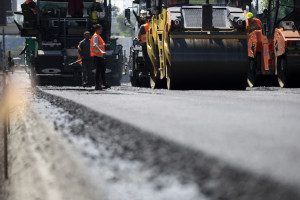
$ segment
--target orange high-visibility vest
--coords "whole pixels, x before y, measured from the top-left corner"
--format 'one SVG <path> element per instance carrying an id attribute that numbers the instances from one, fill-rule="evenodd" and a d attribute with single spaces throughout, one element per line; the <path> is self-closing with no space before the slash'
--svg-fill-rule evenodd
<path id="1" fill-rule="evenodd" d="M 253 18 L 255 22 L 252 22 L 257 24 L 257 28 L 259 28 L 255 30 L 260 30 L 261 30 L 261 23 L 259 19 L 255 18 Z M 251 30 L 251 26 L 250 22 L 248 20 L 248 23 L 247 32 L 250 33 L 250 30 L 251 32 L 254 31 L 254 30 Z"/>
<path id="2" fill-rule="evenodd" d="M 31 0 L 27 0 L 23 3 L 26 4 L 27 4 L 27 5 L 33 1 Z M 37 12 L 35 9 L 31 8 L 29 8 L 35 15 Z"/>
<path id="3" fill-rule="evenodd" d="M 141 39 L 140 43 L 142 44 L 147 42 L 147 33 L 149 29 L 150 25 L 150 24 L 148 21 L 147 23 L 143 25 L 145 30 L 145 34 L 141 34 L 141 36 L 140 41 Z"/>
<path id="4" fill-rule="evenodd" d="M 90 41 L 90 54 L 93 58 L 93 56 L 98 56 L 102 57 L 103 55 L 95 45 L 94 47 L 93 41 L 95 37 L 98 37 L 98 41 L 99 41 L 98 45 L 101 50 L 104 51 L 105 51 L 105 43 L 103 39 L 102 40 L 101 36 L 96 33 L 95 32 Z"/>

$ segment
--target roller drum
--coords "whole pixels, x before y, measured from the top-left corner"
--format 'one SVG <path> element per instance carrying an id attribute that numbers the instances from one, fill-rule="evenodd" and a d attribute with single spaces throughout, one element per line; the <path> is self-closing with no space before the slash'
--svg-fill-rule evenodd
<path id="1" fill-rule="evenodd" d="M 286 85 L 287 87 L 298 88 L 300 87 L 300 56 L 287 56 L 287 60 L 286 75 Z"/>
<path id="2" fill-rule="evenodd" d="M 226 88 L 245 88 L 246 86 L 248 64 L 247 45 L 247 39 L 240 39 L 198 38 L 172 38 L 171 36 L 170 41 L 171 69 L 169 75 L 175 88 L 217 88 L 221 89 Z"/>

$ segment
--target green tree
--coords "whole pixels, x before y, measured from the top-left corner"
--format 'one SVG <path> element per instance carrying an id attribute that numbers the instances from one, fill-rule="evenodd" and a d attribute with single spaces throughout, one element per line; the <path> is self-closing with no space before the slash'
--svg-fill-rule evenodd
<path id="1" fill-rule="evenodd" d="M 19 56 L 21 55 L 19 55 L 23 49 L 25 47 L 23 46 L 17 46 L 17 47 L 10 50 L 11 52 L 11 57 L 13 58 L 20 57 L 23 62 L 24 59 L 24 55 Z M 8 56 L 8 53 L 7 54 Z"/>
<path id="2" fill-rule="evenodd" d="M 115 18 L 118 14 L 119 16 L 120 8 L 116 6 L 112 6 L 112 14 Z"/>
<path id="3" fill-rule="evenodd" d="M 122 14 L 121 14 L 117 16 L 116 19 L 116 20 L 118 24 L 117 28 L 119 29 L 121 37 L 122 36 L 129 37 L 133 37 L 134 35 L 134 30 L 130 27 L 125 25 L 125 16 Z"/>
<path id="4" fill-rule="evenodd" d="M 19 46 L 10 50 L 11 52 L 11 57 L 19 57 L 20 52 L 23 50 L 24 46 Z"/>
<path id="5" fill-rule="evenodd" d="M 266 10 L 268 7 L 268 0 L 261 0 L 259 7 L 261 9 L 259 9 L 261 13 L 265 8 Z"/>

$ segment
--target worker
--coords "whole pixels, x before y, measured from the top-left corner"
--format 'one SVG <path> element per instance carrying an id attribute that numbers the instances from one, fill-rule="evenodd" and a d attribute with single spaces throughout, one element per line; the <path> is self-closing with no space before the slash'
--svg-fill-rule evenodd
<path id="1" fill-rule="evenodd" d="M 91 82 L 91 64 L 90 45 L 90 33 L 89 31 L 85 31 L 84 34 L 84 39 L 81 41 L 80 42 L 78 46 L 78 51 L 81 61 L 83 70 L 82 71 L 82 79 L 83 87 L 89 87 L 92 85 Z"/>
<path id="2" fill-rule="evenodd" d="M 248 14 L 247 12 L 248 25 L 247 29 L 248 33 L 250 33 L 256 30 L 260 30 L 261 28 L 261 23 L 259 19 L 253 17 L 253 13 L 249 12 Z"/>
<path id="3" fill-rule="evenodd" d="M 28 7 L 33 13 L 33 14 L 37 14 L 37 9 L 38 11 L 36 3 L 34 1 L 30 0 L 26 0 L 23 4 L 26 4 Z"/>
<path id="4" fill-rule="evenodd" d="M 147 52 L 147 33 L 150 27 L 150 23 L 147 19 L 145 20 L 143 25 L 141 25 L 138 35 L 138 38 L 142 47 L 143 54 L 145 63 L 144 65 L 146 69 L 150 71 L 149 64 L 151 62 Z"/>
<path id="5" fill-rule="evenodd" d="M 102 90 L 102 88 L 107 88 L 111 87 L 106 83 L 105 73 L 106 69 L 105 64 L 105 54 L 106 56 L 105 47 L 105 43 L 101 36 L 99 35 L 101 35 L 103 31 L 103 27 L 99 24 L 97 24 L 93 27 L 95 28 L 95 32 L 90 41 L 90 54 L 92 58 L 93 56 L 94 61 L 94 65 L 96 69 L 95 86 L 95 90 Z M 101 77 L 101 81 L 100 80 Z"/>
<path id="6" fill-rule="evenodd" d="M 83 0 L 68 0 L 68 11 L 70 15 L 74 18 L 82 18 L 83 16 L 84 5 L 83 4 Z"/>
<path id="7" fill-rule="evenodd" d="M 13 74 L 14 70 L 14 61 L 10 55 L 11 55 L 10 51 L 9 50 L 8 63 L 8 70 L 12 72 Z"/>

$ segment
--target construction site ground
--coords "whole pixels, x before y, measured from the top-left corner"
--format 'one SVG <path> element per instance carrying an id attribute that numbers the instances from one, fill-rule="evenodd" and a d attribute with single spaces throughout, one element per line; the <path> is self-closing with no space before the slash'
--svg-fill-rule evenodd
<path id="1" fill-rule="evenodd" d="M 18 70 L 11 77 L 9 92 L 9 104 L 11 123 L 8 137 L 9 179 L 1 178 L 1 200 L 30 200 L 34 199 L 53 200 L 73 199 L 130 200 L 166 199 L 205 200 L 213 199 L 232 200 L 300 200 L 300 148 L 299 144 L 300 134 L 300 89 L 295 88 L 285 89 L 277 87 L 261 87 L 243 90 L 202 90 L 170 91 L 165 89 L 133 88 L 128 83 L 101 91 L 96 91 L 92 88 L 47 86 L 31 88 L 28 76 L 23 70 Z M 1 131 L 0 154 L 3 161 L 3 133 Z M 0 173 L 3 174 L 3 165 L 1 165 Z"/>

